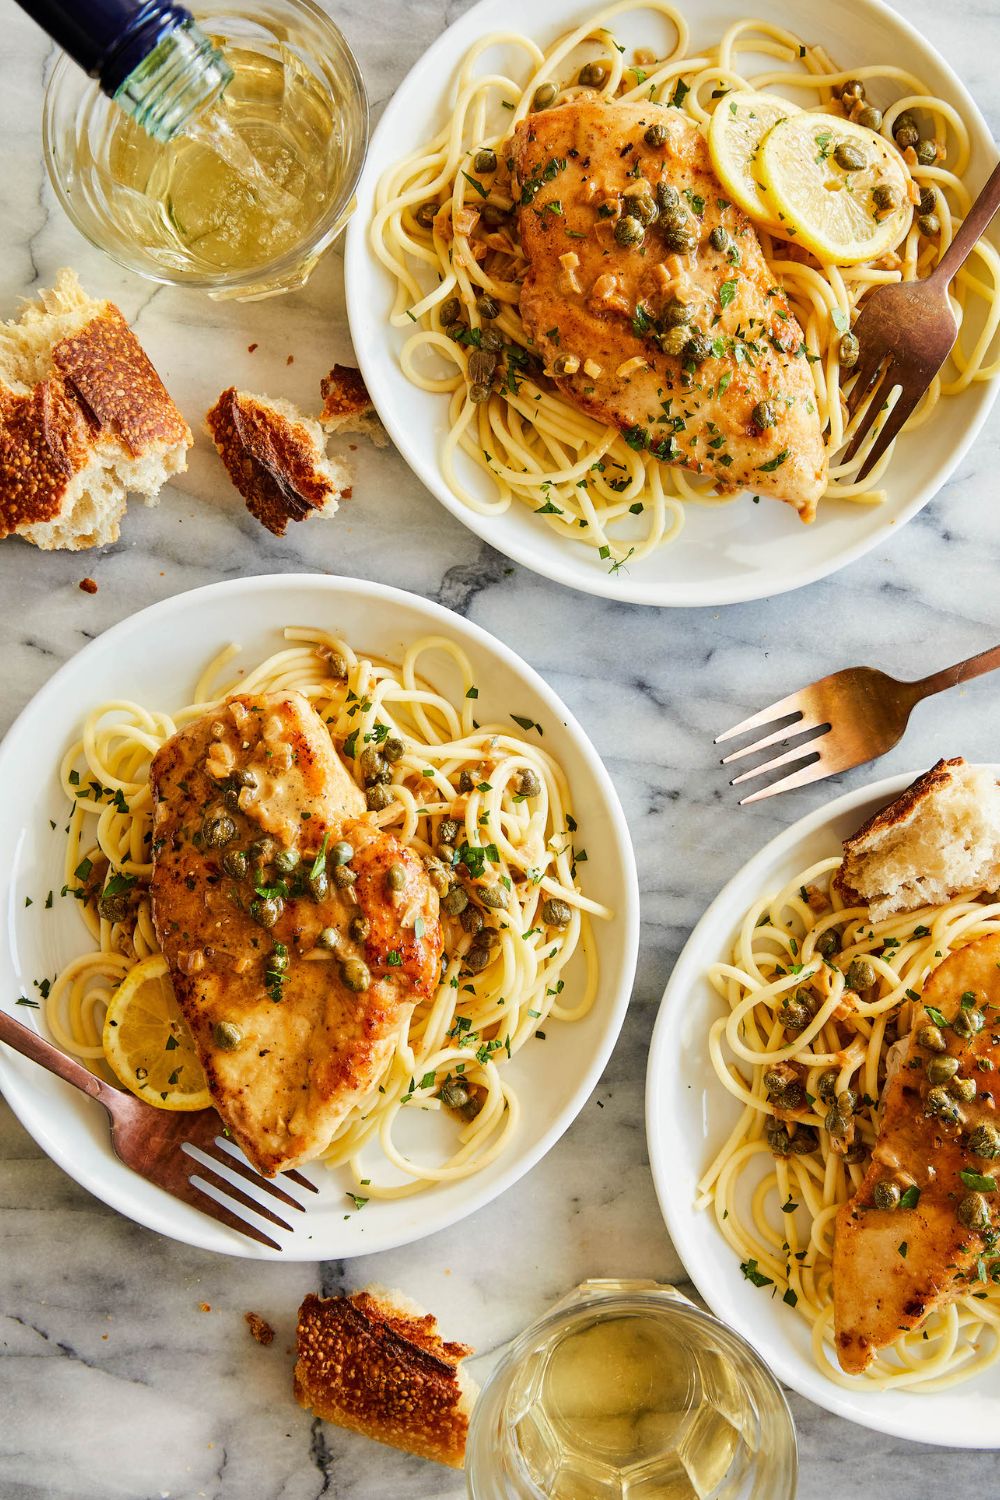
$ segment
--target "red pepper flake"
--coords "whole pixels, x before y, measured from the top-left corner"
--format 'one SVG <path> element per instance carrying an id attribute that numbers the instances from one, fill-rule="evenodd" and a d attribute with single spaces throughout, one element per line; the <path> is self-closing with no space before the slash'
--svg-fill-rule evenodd
<path id="1" fill-rule="evenodd" d="M 91 595 L 98 593 L 98 585 L 96 581 L 88 577 L 80 581 L 79 586 L 80 590 Z"/>
<path id="2" fill-rule="evenodd" d="M 253 354 L 260 345 L 256 342 L 249 344 L 247 353 Z"/>

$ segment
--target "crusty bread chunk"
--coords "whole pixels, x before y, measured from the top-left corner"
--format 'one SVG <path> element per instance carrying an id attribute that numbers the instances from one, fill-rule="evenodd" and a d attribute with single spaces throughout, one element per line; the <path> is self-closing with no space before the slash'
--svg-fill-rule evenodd
<path id="1" fill-rule="evenodd" d="M 233 483 L 243 497 L 249 512 L 275 535 L 283 536 L 289 521 L 301 521 L 312 515 L 333 516 L 341 499 L 350 497 L 353 477 L 346 463 L 326 455 L 324 434 L 318 422 L 305 416 L 289 401 L 229 388 L 223 392 L 206 416 L 206 425 Z"/>
<path id="2" fill-rule="evenodd" d="M 402 1294 L 373 1286 L 349 1296 L 325 1299 L 309 1294 L 299 1310 L 294 1391 L 299 1403 L 323 1419 L 376 1440 L 456 1468 L 463 1465 L 470 1413 L 478 1389 L 461 1368 L 461 1361 L 473 1351 L 466 1345 L 441 1341 L 434 1316 L 424 1313 Z"/>
<path id="3" fill-rule="evenodd" d="M 835 887 L 849 904 L 867 904 L 874 921 L 921 906 L 945 902 L 964 890 L 976 888 L 994 890 L 1000 887 L 1000 791 L 995 776 L 983 768 L 970 766 L 960 757 L 937 763 L 843 843 L 843 863 L 835 878 Z"/>
<path id="4" fill-rule="evenodd" d="M 353 367 L 336 364 L 320 383 L 324 404 L 319 421 L 328 432 L 340 434 L 354 432 L 367 436 L 376 447 L 383 448 L 389 444 L 388 436 L 377 414 L 360 371 Z"/>
<path id="5" fill-rule="evenodd" d="M 59 271 L 54 289 L 41 291 L 16 320 L 0 324 L 0 538 L 15 533 L 43 549 L 78 550 L 117 541 L 128 492 L 136 492 L 153 506 L 166 479 L 186 469 L 186 452 L 192 442 L 192 434 L 116 305 L 88 298 L 71 269 Z"/>

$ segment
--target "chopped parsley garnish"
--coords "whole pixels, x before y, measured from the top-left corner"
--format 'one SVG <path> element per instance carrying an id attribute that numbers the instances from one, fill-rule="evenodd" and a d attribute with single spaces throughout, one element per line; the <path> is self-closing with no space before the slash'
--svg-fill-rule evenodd
<path id="1" fill-rule="evenodd" d="M 751 1258 L 740 1264 L 740 1268 L 745 1278 L 757 1287 L 761 1287 L 774 1284 L 773 1279 L 760 1271 L 756 1259 Z"/>
<path id="2" fill-rule="evenodd" d="M 900 1207 L 904 1209 L 912 1209 L 916 1207 L 920 1198 L 920 1188 L 913 1184 L 906 1189 L 901 1196 L 900 1201 Z"/>
<path id="3" fill-rule="evenodd" d="M 786 448 L 774 457 L 774 458 L 763 464 L 758 466 L 759 472 L 773 472 L 783 465 L 790 455 L 790 450 Z"/>
<path id="4" fill-rule="evenodd" d="M 965 1187 L 973 1191 L 984 1193 L 992 1193 L 997 1191 L 997 1182 L 994 1177 L 983 1175 L 971 1170 L 961 1170 L 959 1174 L 960 1179 Z"/>

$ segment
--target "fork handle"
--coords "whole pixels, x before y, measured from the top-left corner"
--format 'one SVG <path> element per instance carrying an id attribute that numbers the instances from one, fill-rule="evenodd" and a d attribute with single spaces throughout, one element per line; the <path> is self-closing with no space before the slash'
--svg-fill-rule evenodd
<path id="1" fill-rule="evenodd" d="M 54 1046 L 33 1030 L 0 1009 L 0 1039 L 18 1052 L 79 1089 L 89 1096 L 96 1099 L 112 1112 L 117 1092 L 79 1062 Z"/>
<path id="2" fill-rule="evenodd" d="M 952 280 L 988 227 L 1000 207 L 1000 163 L 998 163 L 929 279 L 941 281 L 946 285 Z"/>
<path id="3" fill-rule="evenodd" d="M 1000 668 L 1000 646 L 995 646 L 966 660 L 912 683 L 915 702 Z"/>

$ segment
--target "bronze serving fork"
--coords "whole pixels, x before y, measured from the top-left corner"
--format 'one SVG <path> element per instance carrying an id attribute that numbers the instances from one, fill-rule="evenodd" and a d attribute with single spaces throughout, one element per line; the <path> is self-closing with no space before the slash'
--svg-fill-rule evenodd
<path id="1" fill-rule="evenodd" d="M 780 727 L 723 757 L 722 764 L 728 764 L 774 745 L 796 743 L 786 751 L 733 778 L 732 786 L 792 765 L 787 775 L 741 799 L 742 806 L 847 770 L 883 755 L 901 739 L 914 706 L 925 698 L 1000 667 L 1000 645 L 966 660 L 915 682 L 899 681 L 876 669 L 862 666 L 840 670 L 778 701 L 718 736 L 716 744 L 753 730 L 778 723 Z"/>
<path id="2" fill-rule="evenodd" d="M 58 1049 L 30 1028 L 0 1010 L 0 1040 L 101 1103 L 111 1118 L 111 1144 L 118 1159 L 147 1180 L 243 1235 L 280 1252 L 282 1246 L 253 1223 L 204 1190 L 195 1179 L 200 1178 L 231 1203 L 238 1204 L 278 1228 L 290 1231 L 292 1227 L 264 1202 L 247 1193 L 184 1148 L 189 1146 L 258 1190 L 294 1210 L 304 1211 L 304 1205 L 274 1182 L 259 1175 L 237 1154 L 235 1145 L 224 1137 L 222 1121 L 213 1109 L 188 1113 L 157 1110 L 127 1092 L 109 1086 L 82 1064 Z M 283 1179 L 315 1193 L 319 1190 L 296 1170 L 281 1174 Z"/>
<path id="3" fill-rule="evenodd" d="M 856 477 L 864 480 L 900 431 L 949 354 L 958 336 L 958 325 L 948 299 L 948 286 L 1000 208 L 1000 167 L 999 163 L 935 268 L 925 279 L 876 286 L 867 296 L 853 330 L 861 348 L 856 373 L 847 401 L 848 417 L 852 420 L 871 391 L 871 398 L 845 453 L 837 462 L 848 462 L 859 452 L 895 388 L 900 387 L 897 399 L 888 411 L 875 440 Z"/>

